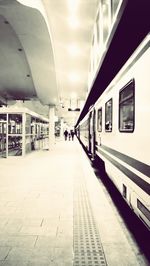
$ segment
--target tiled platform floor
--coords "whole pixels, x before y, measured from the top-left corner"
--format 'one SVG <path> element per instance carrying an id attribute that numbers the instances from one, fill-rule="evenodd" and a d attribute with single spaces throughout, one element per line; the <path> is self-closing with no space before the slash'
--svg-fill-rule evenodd
<path id="1" fill-rule="evenodd" d="M 72 142 L 58 141 L 51 151 L 38 151 L 28 155 L 24 158 L 16 158 L 0 159 L 0 266 L 76 266 L 89 265 L 132 266 L 141 265 L 138 258 L 123 232 L 115 214 L 110 206 L 105 194 L 99 184 L 82 149 L 77 140 Z M 98 250 L 98 242 L 100 245 L 101 250 Z"/>

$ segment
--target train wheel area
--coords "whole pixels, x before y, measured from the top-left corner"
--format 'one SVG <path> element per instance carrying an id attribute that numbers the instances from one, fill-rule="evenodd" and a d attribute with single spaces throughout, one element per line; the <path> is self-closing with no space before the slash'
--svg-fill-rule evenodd
<path id="1" fill-rule="evenodd" d="M 97 176 L 101 170 L 95 167 L 96 175 L 90 162 L 77 139 L 73 141 L 67 141 L 61 140 L 57 141 L 50 151 L 44 150 L 39 150 L 19 158 L 10 157 L 6 160 L 1 159 L 0 170 L 1 174 L 0 185 L 0 202 L 1 206 L 0 223 L 0 266 L 13 265 L 21 265 L 74 266 L 119 265 L 123 266 L 130 265 L 139 265 L 148 266 L 150 261 L 147 254 L 143 251 L 134 235 L 133 235 L 111 199 L 109 191 L 105 187 L 103 181 L 99 182 Z M 139 231 L 142 230 L 139 223 Z"/>
<path id="2" fill-rule="evenodd" d="M 100 158 L 96 157 L 96 160 L 92 163 L 92 167 L 96 176 L 97 176 L 98 180 L 103 188 L 104 191 L 108 196 L 110 204 L 113 205 L 114 210 L 118 215 L 119 213 L 119 219 L 122 224 L 124 224 L 124 228 L 126 228 L 125 232 L 127 237 L 131 241 L 136 241 L 141 253 L 144 253 L 148 260 L 150 260 L 150 246 L 149 248 L 150 233 L 147 228 L 144 224 L 137 216 L 134 212 L 132 208 L 129 208 L 129 206 L 123 198 L 111 180 L 107 175 L 105 171 L 105 167 L 103 163 L 100 159 Z"/>

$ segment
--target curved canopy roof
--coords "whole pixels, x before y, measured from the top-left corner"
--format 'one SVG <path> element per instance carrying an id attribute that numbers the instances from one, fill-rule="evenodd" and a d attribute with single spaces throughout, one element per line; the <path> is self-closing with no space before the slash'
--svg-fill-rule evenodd
<path id="1" fill-rule="evenodd" d="M 54 58 L 49 28 L 41 11 L 32 4 L 32 7 L 22 4 L 22 0 L 17 1 L 15 0 L 0 0 L 0 63 L 0 101 L 5 103 L 9 100 L 25 100 L 38 97 L 42 103 L 50 105 L 55 103 L 58 96 L 54 62 Z M 31 3 L 33 1 L 27 1 Z"/>
<path id="2" fill-rule="evenodd" d="M 74 122 L 80 113 L 68 112 L 68 108 L 72 105 L 76 105 L 76 107 L 85 101 L 88 88 L 88 75 L 90 59 L 90 52 L 92 40 L 94 22 L 99 0 L 72 0 L 0 0 L 0 24 L 1 22 L 0 32 L 0 104 L 10 104 L 9 100 L 24 100 L 39 99 L 42 104 L 47 105 L 56 105 L 58 115 L 66 118 L 63 120 Z M 75 51 L 76 54 L 71 54 Z M 78 21 L 74 20 L 76 17 Z"/>

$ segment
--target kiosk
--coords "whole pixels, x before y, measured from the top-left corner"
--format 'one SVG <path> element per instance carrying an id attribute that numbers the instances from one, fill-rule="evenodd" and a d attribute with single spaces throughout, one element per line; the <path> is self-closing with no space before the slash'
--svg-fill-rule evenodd
<path id="1" fill-rule="evenodd" d="M 49 120 L 46 118 L 25 108 L 15 107 L 2 107 L 0 110 L 0 157 L 5 158 L 9 156 L 21 156 L 26 154 L 34 150 L 43 149 L 48 146 L 49 136 Z"/>

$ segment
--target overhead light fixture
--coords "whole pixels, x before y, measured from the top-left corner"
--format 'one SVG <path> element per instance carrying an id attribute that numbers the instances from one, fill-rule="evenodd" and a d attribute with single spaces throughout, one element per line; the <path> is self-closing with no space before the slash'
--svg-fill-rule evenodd
<path id="1" fill-rule="evenodd" d="M 70 46 L 69 44 L 68 50 L 70 54 L 70 55 L 75 56 L 77 56 L 79 53 L 79 49 L 77 45 L 73 44 L 71 44 Z"/>
<path id="2" fill-rule="evenodd" d="M 68 7 L 70 11 L 75 12 L 77 9 L 79 5 L 79 1 L 77 0 L 68 0 Z"/>
<path id="3" fill-rule="evenodd" d="M 73 108 L 68 108 L 68 111 L 72 111 L 75 112 L 75 111 L 79 112 L 80 110 L 80 108 L 76 108 L 72 109 Z"/>
<path id="4" fill-rule="evenodd" d="M 69 80 L 74 83 L 78 81 L 79 79 L 79 75 L 78 77 L 77 73 L 70 73 L 69 76 Z"/>
<path id="5" fill-rule="evenodd" d="M 71 17 L 70 16 L 68 20 L 69 26 L 73 29 L 75 29 L 79 27 L 79 20 L 76 18 L 78 17 L 72 16 Z"/>

